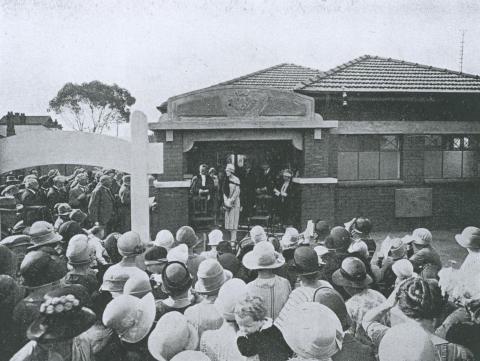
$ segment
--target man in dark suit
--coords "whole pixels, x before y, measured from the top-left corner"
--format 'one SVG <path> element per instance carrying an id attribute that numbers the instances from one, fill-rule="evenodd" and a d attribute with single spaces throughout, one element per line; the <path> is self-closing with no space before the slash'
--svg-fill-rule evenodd
<path id="1" fill-rule="evenodd" d="M 277 184 L 277 186 L 273 189 L 273 193 L 276 207 L 276 214 L 280 217 L 280 221 L 284 226 L 293 225 L 294 221 L 293 217 L 294 215 L 294 211 L 296 195 L 297 190 L 295 185 L 292 181 L 293 173 L 289 170 L 283 170 L 283 178 L 282 182 Z"/>
<path id="2" fill-rule="evenodd" d="M 269 164 L 265 162 L 261 167 L 262 169 L 258 176 L 256 184 L 256 190 L 257 196 L 271 196 L 275 185 L 275 176 L 272 171 Z"/>
<path id="3" fill-rule="evenodd" d="M 56 204 L 61 203 L 68 203 L 68 195 L 66 191 L 65 186 L 66 181 L 64 176 L 58 175 L 53 178 L 53 184 L 50 188 L 47 194 L 47 207 L 53 218 L 54 212 L 54 208 Z"/>
<path id="4" fill-rule="evenodd" d="M 20 203 L 24 206 L 23 219 L 25 225 L 30 226 L 34 221 L 42 220 L 48 218 L 48 212 L 45 206 L 46 202 L 45 195 L 41 189 L 37 179 L 32 177 L 26 179 L 25 184 L 25 188 L 20 192 L 19 199 Z"/>
<path id="5" fill-rule="evenodd" d="M 190 193 L 193 196 L 202 198 L 206 199 L 207 203 L 207 211 L 210 212 L 213 208 L 213 196 L 215 189 L 215 185 L 213 180 L 208 173 L 208 168 L 206 164 L 202 164 L 199 168 L 199 174 L 193 177 L 191 182 Z"/>
<path id="6" fill-rule="evenodd" d="M 252 168 L 251 160 L 246 159 L 244 163 L 244 167 L 240 169 L 239 175 L 241 187 L 241 191 L 242 199 L 243 216 L 248 217 L 253 215 L 256 195 L 255 191 L 257 179 Z"/>
<path id="7" fill-rule="evenodd" d="M 69 190 L 69 203 L 72 208 L 81 209 L 83 212 L 88 213 L 89 194 L 88 181 L 89 181 L 87 173 L 79 173 L 74 180 L 75 186 Z"/>
<path id="8" fill-rule="evenodd" d="M 105 234 L 112 233 L 116 219 L 115 206 L 115 198 L 111 191 L 112 178 L 106 175 L 100 177 L 100 181 L 96 188 L 92 192 L 88 207 L 88 212 L 92 221 L 105 228 Z"/>

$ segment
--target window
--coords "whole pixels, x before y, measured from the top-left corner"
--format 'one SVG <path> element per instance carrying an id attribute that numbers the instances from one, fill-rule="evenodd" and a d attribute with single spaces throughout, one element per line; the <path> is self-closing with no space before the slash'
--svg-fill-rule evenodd
<path id="1" fill-rule="evenodd" d="M 479 137 L 470 135 L 451 135 L 447 136 L 435 135 L 427 135 L 425 138 L 425 147 L 424 174 L 426 179 L 459 178 L 473 178 L 478 176 L 479 152 Z"/>
<path id="2" fill-rule="evenodd" d="M 395 135 L 358 135 L 353 136 L 347 135 L 343 135 L 339 137 L 338 155 L 338 180 L 395 180 L 400 178 L 400 137 Z"/>

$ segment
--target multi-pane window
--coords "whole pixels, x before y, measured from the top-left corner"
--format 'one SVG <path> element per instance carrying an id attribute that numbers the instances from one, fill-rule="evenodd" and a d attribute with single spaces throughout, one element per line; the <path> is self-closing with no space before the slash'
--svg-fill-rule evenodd
<path id="1" fill-rule="evenodd" d="M 447 136 L 437 135 L 427 135 L 425 138 L 425 149 L 424 174 L 426 179 L 457 178 L 472 178 L 478 176 L 479 154 L 480 149 L 478 136 L 466 135 L 451 135 Z"/>
<path id="2" fill-rule="evenodd" d="M 400 137 L 396 135 L 339 135 L 338 152 L 338 180 L 395 180 L 400 178 Z"/>

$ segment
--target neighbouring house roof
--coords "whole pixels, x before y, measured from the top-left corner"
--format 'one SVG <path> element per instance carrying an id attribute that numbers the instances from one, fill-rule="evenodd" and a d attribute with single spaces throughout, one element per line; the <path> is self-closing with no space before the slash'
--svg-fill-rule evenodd
<path id="1" fill-rule="evenodd" d="M 15 125 L 15 135 L 19 135 L 22 134 L 29 132 L 47 131 L 51 131 L 56 128 L 53 128 L 44 126 L 34 125 Z M 0 137 L 6 137 L 7 135 L 7 126 L 3 124 L 0 124 Z"/>
<path id="2" fill-rule="evenodd" d="M 43 126 L 49 128 L 56 128 L 61 129 L 62 127 L 58 122 L 53 120 L 50 116 L 44 115 L 46 116 L 34 116 L 26 115 L 22 113 L 9 113 L 13 117 L 15 128 L 20 125 L 25 126 Z M 7 125 L 7 118 L 8 114 L 0 118 L 0 125 Z"/>
<path id="3" fill-rule="evenodd" d="M 400 60 L 375 56 L 365 55 L 343 64 L 317 76 L 313 79 L 304 82 L 295 90 L 312 92 L 347 91 L 372 92 L 444 92 L 449 93 L 480 92 L 480 79 L 479 75 L 473 75 Z"/>
<path id="4" fill-rule="evenodd" d="M 214 85 L 204 89 L 215 88 L 225 86 L 239 86 L 262 87 L 268 87 L 289 90 L 294 90 L 302 81 L 306 81 L 311 78 L 322 74 L 322 71 L 294 64 L 287 63 L 283 63 L 264 69 Z M 167 102 L 163 102 L 157 109 L 164 113 L 166 112 Z"/>

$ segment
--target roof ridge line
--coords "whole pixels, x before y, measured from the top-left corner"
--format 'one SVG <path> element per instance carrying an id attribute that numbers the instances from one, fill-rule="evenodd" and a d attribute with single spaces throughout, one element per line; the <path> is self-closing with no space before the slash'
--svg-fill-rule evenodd
<path id="1" fill-rule="evenodd" d="M 313 84 L 316 81 L 322 79 L 320 78 L 325 78 L 337 72 L 355 64 L 363 60 L 370 58 L 372 58 L 372 56 L 366 54 L 361 56 L 360 56 L 349 61 L 341 64 L 324 72 L 321 76 L 316 75 L 316 79 L 310 78 L 308 83 L 302 82 L 301 83 L 305 84 L 301 87 L 297 88 L 294 89 L 302 89 Z"/>
<path id="2" fill-rule="evenodd" d="M 377 56 L 373 57 L 375 58 L 404 64 L 420 67 L 422 68 L 435 70 L 447 73 L 459 75 L 467 77 L 467 78 L 471 78 L 480 79 L 480 76 L 474 74 L 456 71 L 454 70 L 432 66 L 420 63 L 416 63 L 399 59 L 392 58 L 388 58 Z"/>

